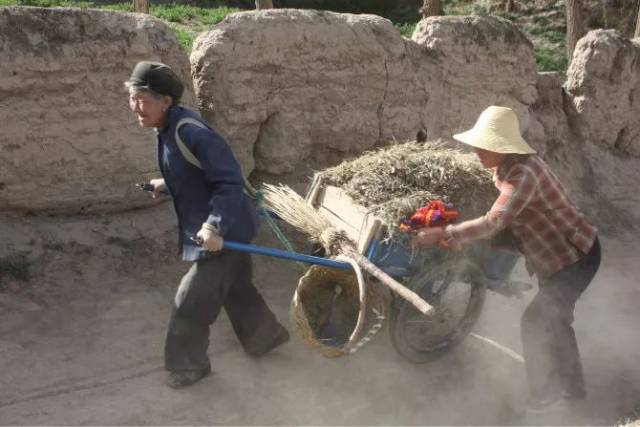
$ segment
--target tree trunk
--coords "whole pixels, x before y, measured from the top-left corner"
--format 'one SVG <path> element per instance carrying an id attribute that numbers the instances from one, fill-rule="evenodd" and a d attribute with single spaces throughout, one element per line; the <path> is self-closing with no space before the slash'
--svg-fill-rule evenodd
<path id="1" fill-rule="evenodd" d="M 133 0 L 133 11 L 139 13 L 143 13 L 148 14 L 149 12 L 149 0 Z"/>
<path id="2" fill-rule="evenodd" d="M 505 12 L 509 13 L 514 12 L 515 8 L 515 1 L 513 0 L 506 0 L 505 3 L 504 8 Z"/>
<path id="3" fill-rule="evenodd" d="M 255 0 L 256 8 L 258 10 L 265 9 L 269 9 L 274 8 L 272 0 Z"/>
<path id="4" fill-rule="evenodd" d="M 443 12 L 441 4 L 441 0 L 424 0 L 422 8 L 420 10 L 423 18 L 426 18 L 430 16 L 439 16 L 443 15 Z"/>
<path id="5" fill-rule="evenodd" d="M 634 37 L 640 37 L 640 0 L 637 9 L 636 24 L 635 28 Z"/>
<path id="6" fill-rule="evenodd" d="M 569 60 L 571 60 L 576 43 L 586 33 L 583 13 L 582 0 L 566 0 L 567 33 L 566 43 L 567 45 L 567 53 Z"/>

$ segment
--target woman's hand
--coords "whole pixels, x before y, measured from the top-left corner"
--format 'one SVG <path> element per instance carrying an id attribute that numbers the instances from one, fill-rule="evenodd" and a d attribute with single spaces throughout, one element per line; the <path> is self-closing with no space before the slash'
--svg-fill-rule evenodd
<path id="1" fill-rule="evenodd" d="M 423 247 L 428 247 L 434 245 L 444 238 L 444 227 L 426 227 L 418 230 L 415 236 L 412 238 L 411 243 L 412 246 Z"/>
<path id="2" fill-rule="evenodd" d="M 205 250 L 213 252 L 220 251 L 223 247 L 224 240 L 219 234 L 210 228 L 203 226 L 196 235 L 196 236 L 203 241 L 201 245 Z"/>
<path id="3" fill-rule="evenodd" d="M 167 189 L 167 187 L 165 183 L 165 180 L 160 178 L 161 179 L 153 179 L 149 181 L 149 184 L 153 186 L 153 190 L 152 197 L 154 198 L 158 197 L 161 193 L 166 193 Z"/>

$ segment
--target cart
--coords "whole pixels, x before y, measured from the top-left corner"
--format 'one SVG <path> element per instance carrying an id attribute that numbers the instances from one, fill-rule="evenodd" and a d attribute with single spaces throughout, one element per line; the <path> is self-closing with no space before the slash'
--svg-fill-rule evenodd
<path id="1" fill-rule="evenodd" d="M 382 221 L 362 206 L 354 202 L 342 189 L 324 183 L 321 174 L 316 174 L 306 195 L 306 201 L 337 228 L 344 231 L 356 245 L 357 251 L 386 273 L 416 293 L 434 307 L 433 313 L 426 316 L 420 312 L 409 302 L 391 294 L 390 301 L 389 329 L 393 346 L 403 357 L 412 362 L 423 363 L 438 357 L 463 340 L 469 333 L 480 315 L 488 288 L 515 294 L 523 287 L 522 283 L 510 284 L 509 277 L 518 257 L 510 253 L 494 251 L 479 247 L 473 247 L 463 252 L 445 251 L 439 249 L 415 250 L 409 247 L 409 236 L 390 239 Z M 351 269 L 351 264 L 324 257 L 321 248 L 314 248 L 311 255 L 248 244 L 225 242 L 225 248 L 336 268 Z M 272 216 L 269 212 L 263 210 L 263 215 Z"/>

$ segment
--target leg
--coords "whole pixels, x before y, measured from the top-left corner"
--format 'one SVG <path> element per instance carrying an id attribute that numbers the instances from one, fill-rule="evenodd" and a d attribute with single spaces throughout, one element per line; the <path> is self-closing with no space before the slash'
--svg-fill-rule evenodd
<path id="1" fill-rule="evenodd" d="M 560 310 L 559 322 L 554 330 L 555 335 L 554 357 L 558 372 L 559 378 L 565 397 L 572 398 L 583 398 L 586 394 L 583 374 L 579 351 L 574 329 L 572 325 L 574 318 L 574 310 L 576 302 L 590 283 L 597 272 L 600 262 L 600 250 L 599 241 L 596 240 L 591 251 L 577 263 L 562 270 L 549 279 L 549 286 L 559 304 Z"/>
<path id="2" fill-rule="evenodd" d="M 289 335 L 285 328 L 279 323 L 252 282 L 252 263 L 251 256 L 246 253 L 234 252 L 230 258 L 228 268 L 237 272 L 224 302 L 224 307 L 230 319 L 235 332 L 247 353 L 260 356 L 268 352 L 273 348 L 289 339 Z"/>
<path id="3" fill-rule="evenodd" d="M 526 370 L 532 399 L 543 399 L 563 393 L 568 397 L 584 397 L 584 383 L 579 353 L 575 333 L 572 326 L 575 303 L 589 284 L 598 269 L 600 258 L 599 244 L 597 239 L 590 253 L 574 264 L 563 269 L 546 280 L 541 281 L 539 291 L 525 311 L 522 320 L 522 336 Z"/>
<path id="4" fill-rule="evenodd" d="M 559 394 L 559 385 L 553 382 L 555 371 L 553 354 L 554 340 L 553 332 L 558 316 L 558 308 L 555 302 L 542 286 L 539 291 L 524 311 L 521 321 L 521 333 L 525 366 L 531 399 L 544 399 L 550 396 Z"/>
<path id="5" fill-rule="evenodd" d="M 209 341 L 209 325 L 213 323 L 218 316 L 229 287 L 228 271 L 225 267 L 225 260 L 229 254 L 220 255 L 195 262 L 182 279 L 175 297 L 174 305 L 167 333 L 165 345 L 165 366 L 167 370 L 175 372 L 180 371 L 195 371 L 202 372 L 211 370 L 207 352 Z"/>

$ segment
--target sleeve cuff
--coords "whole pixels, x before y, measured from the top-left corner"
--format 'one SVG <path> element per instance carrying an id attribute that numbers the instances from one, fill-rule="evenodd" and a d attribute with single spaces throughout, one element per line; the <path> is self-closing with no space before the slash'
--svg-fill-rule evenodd
<path id="1" fill-rule="evenodd" d="M 222 219 L 223 218 L 219 215 L 214 214 L 210 214 L 207 219 L 205 223 L 202 224 L 203 228 L 206 228 L 216 232 L 221 235 L 222 227 L 221 223 Z"/>
<path id="2" fill-rule="evenodd" d="M 443 240 L 448 240 L 455 239 L 455 237 L 453 231 L 453 225 L 449 224 L 444 229 Z"/>

